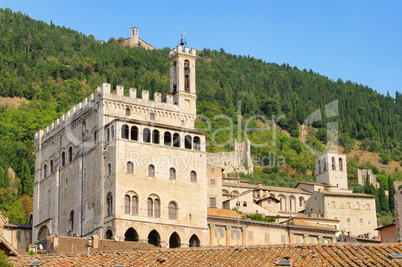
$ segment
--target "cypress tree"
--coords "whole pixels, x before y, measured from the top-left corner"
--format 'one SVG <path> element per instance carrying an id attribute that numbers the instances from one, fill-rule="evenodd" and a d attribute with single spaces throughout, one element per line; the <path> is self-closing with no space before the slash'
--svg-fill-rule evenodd
<path id="1" fill-rule="evenodd" d="M 380 210 L 385 212 L 389 212 L 389 209 L 387 197 L 384 189 L 383 184 L 380 183 L 379 194 Z"/>
<path id="2" fill-rule="evenodd" d="M 27 162 L 25 161 L 27 160 L 23 160 L 22 167 L 21 176 L 21 180 L 22 188 L 21 195 L 23 194 L 32 195 L 33 191 L 33 181 L 29 167 Z"/>
<path id="3" fill-rule="evenodd" d="M 396 192 L 393 181 L 390 175 L 388 177 L 388 182 L 389 196 L 388 201 L 389 207 L 389 209 L 394 215 L 395 211 L 394 196 Z"/>
<path id="4" fill-rule="evenodd" d="M 8 168 L 5 168 L 4 171 L 3 179 L 4 181 L 4 188 L 9 188 L 10 186 L 10 178 L 8 172 Z"/>
<path id="5" fill-rule="evenodd" d="M 0 188 L 4 188 L 4 170 L 1 166 L 0 169 Z"/>

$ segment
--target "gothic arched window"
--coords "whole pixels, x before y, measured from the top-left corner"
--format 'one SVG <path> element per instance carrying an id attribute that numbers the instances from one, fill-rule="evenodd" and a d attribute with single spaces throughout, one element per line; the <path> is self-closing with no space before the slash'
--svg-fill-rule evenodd
<path id="1" fill-rule="evenodd" d="M 107 196 L 107 213 L 108 217 L 110 215 L 112 215 L 113 201 L 113 197 L 111 193 L 109 192 Z"/>
<path id="2" fill-rule="evenodd" d="M 174 202 L 170 202 L 168 206 L 168 213 L 169 219 L 176 220 L 177 218 L 177 206 Z"/>

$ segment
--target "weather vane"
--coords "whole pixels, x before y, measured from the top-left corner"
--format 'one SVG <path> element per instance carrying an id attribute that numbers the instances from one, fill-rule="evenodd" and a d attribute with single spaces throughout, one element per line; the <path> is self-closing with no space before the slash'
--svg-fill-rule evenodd
<path id="1" fill-rule="evenodd" d="M 186 44 L 187 47 L 187 42 L 185 41 L 184 43 L 183 39 L 183 35 L 187 32 L 184 32 L 182 26 L 181 29 L 181 40 L 180 45 L 182 45 Z"/>

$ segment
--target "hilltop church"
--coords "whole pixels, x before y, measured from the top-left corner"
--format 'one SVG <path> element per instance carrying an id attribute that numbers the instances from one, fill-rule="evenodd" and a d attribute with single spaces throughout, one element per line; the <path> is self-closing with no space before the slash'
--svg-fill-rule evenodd
<path id="1" fill-rule="evenodd" d="M 336 242 L 340 232 L 345 231 L 351 235 L 375 235 L 376 221 L 374 197 L 363 194 L 353 194 L 347 187 L 346 156 L 327 153 L 316 159 L 317 184 L 300 183 L 294 188 L 283 188 L 249 184 L 236 178 L 223 177 L 224 166 L 232 166 L 235 161 L 237 170 L 242 170 L 241 160 L 250 158 L 249 144 L 239 146 L 241 151 L 225 156 L 229 161 L 206 154 L 205 133 L 195 130 L 197 93 L 195 69 L 196 49 L 184 47 L 182 43 L 169 52 L 170 76 L 170 91 L 164 102 L 160 93 L 155 93 L 152 101 L 147 90 L 141 90 L 142 97 L 138 99 L 136 88 L 129 88 L 129 95 L 125 95 L 123 87 L 117 86 L 114 93 L 110 84 L 104 83 L 91 95 L 43 130 L 35 134 L 35 152 L 36 156 L 32 237 L 34 243 L 40 242 L 50 235 L 84 237 L 98 236 L 102 239 L 109 239 L 145 242 L 164 247 L 188 247 L 242 244 L 246 245 L 308 243 L 329 243 Z M 241 217 L 236 209 L 248 214 L 258 213 L 264 216 L 279 216 L 278 221 L 270 223 L 254 221 Z M 216 166 L 210 164 L 218 162 Z"/>

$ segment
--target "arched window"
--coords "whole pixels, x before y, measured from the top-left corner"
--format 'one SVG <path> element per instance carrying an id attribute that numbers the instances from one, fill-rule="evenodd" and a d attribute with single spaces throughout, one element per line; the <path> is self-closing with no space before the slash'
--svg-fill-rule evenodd
<path id="1" fill-rule="evenodd" d="M 280 203 L 280 210 L 285 211 L 286 211 L 286 197 L 284 195 L 280 195 L 279 197 Z"/>
<path id="2" fill-rule="evenodd" d="M 174 202 L 170 202 L 168 206 L 168 211 L 169 219 L 176 220 L 177 218 L 177 206 Z"/>
<path id="3" fill-rule="evenodd" d="M 110 140 L 110 131 L 109 127 L 106 131 L 106 141 L 109 142 Z"/>
<path id="4" fill-rule="evenodd" d="M 327 166 L 325 158 L 323 161 L 324 166 L 323 169 L 324 172 L 328 171 L 327 170 Z"/>
<path id="5" fill-rule="evenodd" d="M 112 170 L 110 162 L 108 165 L 107 174 L 110 176 L 112 174 Z"/>
<path id="6" fill-rule="evenodd" d="M 335 157 L 332 157 L 332 170 L 336 170 Z"/>
<path id="7" fill-rule="evenodd" d="M 53 161 L 53 160 L 50 160 L 50 173 L 54 172 L 53 171 L 54 167 L 53 164 L 54 166 Z"/>
<path id="8" fill-rule="evenodd" d="M 171 133 L 169 132 L 165 132 L 164 135 L 164 145 L 169 146 L 171 146 Z"/>
<path id="9" fill-rule="evenodd" d="M 114 127 L 112 124 L 111 129 L 111 140 L 113 140 L 115 135 Z"/>
<path id="10" fill-rule="evenodd" d="M 160 203 L 159 199 L 155 199 L 154 202 L 154 217 L 155 217 L 159 218 L 160 216 Z"/>
<path id="11" fill-rule="evenodd" d="M 150 113 L 150 120 L 153 121 L 155 120 L 155 114 L 154 113 Z"/>
<path id="12" fill-rule="evenodd" d="M 128 139 L 129 137 L 129 126 L 125 124 L 122 127 L 121 134 L 121 138 L 124 139 Z"/>
<path id="13" fill-rule="evenodd" d="M 239 207 L 240 207 L 240 201 L 236 201 L 236 206 Z"/>
<path id="14" fill-rule="evenodd" d="M 321 163 L 319 159 L 318 161 L 318 174 L 322 173 L 321 172 Z"/>
<path id="15" fill-rule="evenodd" d="M 343 171 L 343 162 L 342 158 L 339 158 L 339 170 L 342 171 Z"/>
<path id="16" fill-rule="evenodd" d="M 299 207 L 303 207 L 304 202 L 304 198 L 300 197 L 299 200 Z"/>
<path id="17" fill-rule="evenodd" d="M 296 200 L 294 196 L 290 196 L 289 199 L 289 211 L 295 211 L 296 205 Z"/>
<path id="18" fill-rule="evenodd" d="M 363 220 L 361 217 L 359 220 L 359 228 L 363 228 Z"/>
<path id="19" fill-rule="evenodd" d="M 148 166 L 148 176 L 153 177 L 155 176 L 155 169 L 154 164 L 153 166 L 152 164 Z"/>
<path id="20" fill-rule="evenodd" d="M 192 139 L 190 135 L 186 135 L 185 138 L 185 148 L 187 149 L 191 149 L 192 147 Z"/>
<path id="21" fill-rule="evenodd" d="M 137 196 L 133 196 L 132 199 L 132 214 L 137 215 L 138 213 L 138 200 Z"/>
<path id="22" fill-rule="evenodd" d="M 133 164 L 130 160 L 129 162 L 127 162 L 126 168 L 126 172 L 129 173 L 133 173 Z"/>
<path id="23" fill-rule="evenodd" d="M 176 78 L 177 69 L 177 65 L 175 60 L 173 63 L 173 79 L 176 83 L 177 76 Z M 175 83 L 173 84 L 172 93 L 173 95 L 177 93 L 177 84 Z"/>
<path id="24" fill-rule="evenodd" d="M 65 153 L 63 150 L 62 155 L 62 166 L 65 166 Z"/>
<path id="25" fill-rule="evenodd" d="M 173 136 L 173 146 L 176 147 L 180 147 L 180 135 L 178 133 L 174 133 Z"/>
<path id="26" fill-rule="evenodd" d="M 147 203 L 147 212 L 149 217 L 153 217 L 153 202 L 152 198 L 148 198 Z"/>
<path id="27" fill-rule="evenodd" d="M 159 144 L 160 143 L 159 138 L 159 131 L 157 130 L 153 130 L 152 133 L 152 143 L 157 144 Z"/>
<path id="28" fill-rule="evenodd" d="M 73 231 L 74 227 L 74 211 L 72 210 L 69 215 L 69 222 L 70 230 Z"/>
<path id="29" fill-rule="evenodd" d="M 170 168 L 169 173 L 169 179 L 173 180 L 176 179 L 176 172 L 174 168 Z"/>
<path id="30" fill-rule="evenodd" d="M 200 150 L 200 143 L 201 145 L 200 138 L 197 136 L 196 135 L 193 139 L 194 149 L 196 150 Z"/>
<path id="31" fill-rule="evenodd" d="M 107 195 L 107 214 L 108 216 L 112 215 L 113 212 L 112 208 L 113 210 L 113 197 L 111 193 L 109 192 Z"/>
<path id="32" fill-rule="evenodd" d="M 125 113 L 126 116 L 130 116 L 130 109 L 128 108 L 126 108 Z"/>
<path id="33" fill-rule="evenodd" d="M 138 128 L 136 126 L 132 126 L 131 129 L 131 140 L 136 140 L 137 142 L 138 138 Z"/>
<path id="34" fill-rule="evenodd" d="M 184 81 L 185 89 L 186 91 L 190 91 L 190 64 L 188 60 L 185 60 L 184 63 Z"/>
<path id="35" fill-rule="evenodd" d="M 196 182 L 197 180 L 197 175 L 195 171 L 191 171 L 190 174 L 190 181 L 192 182 Z"/>
<path id="36" fill-rule="evenodd" d="M 355 204 L 355 209 L 360 209 L 360 205 L 358 201 L 356 201 Z"/>
<path id="37" fill-rule="evenodd" d="M 46 178 L 47 174 L 47 166 L 48 165 L 44 164 L 43 169 L 43 178 Z"/>
<path id="38" fill-rule="evenodd" d="M 148 144 L 150 141 L 150 130 L 148 128 L 144 128 L 143 133 L 143 142 L 147 142 Z"/>
<path id="39" fill-rule="evenodd" d="M 72 162 L 73 158 L 72 146 L 71 148 L 70 146 L 69 151 L 69 162 Z"/>
<path id="40" fill-rule="evenodd" d="M 349 218 L 347 218 L 346 223 L 346 227 L 351 227 L 351 219 Z"/>
<path id="41" fill-rule="evenodd" d="M 243 207 L 247 207 L 247 202 L 245 201 L 243 201 Z"/>
<path id="42" fill-rule="evenodd" d="M 131 199 L 129 195 L 125 195 L 125 199 L 124 204 L 125 202 L 124 206 L 125 204 L 125 214 L 130 214 L 130 201 Z"/>

